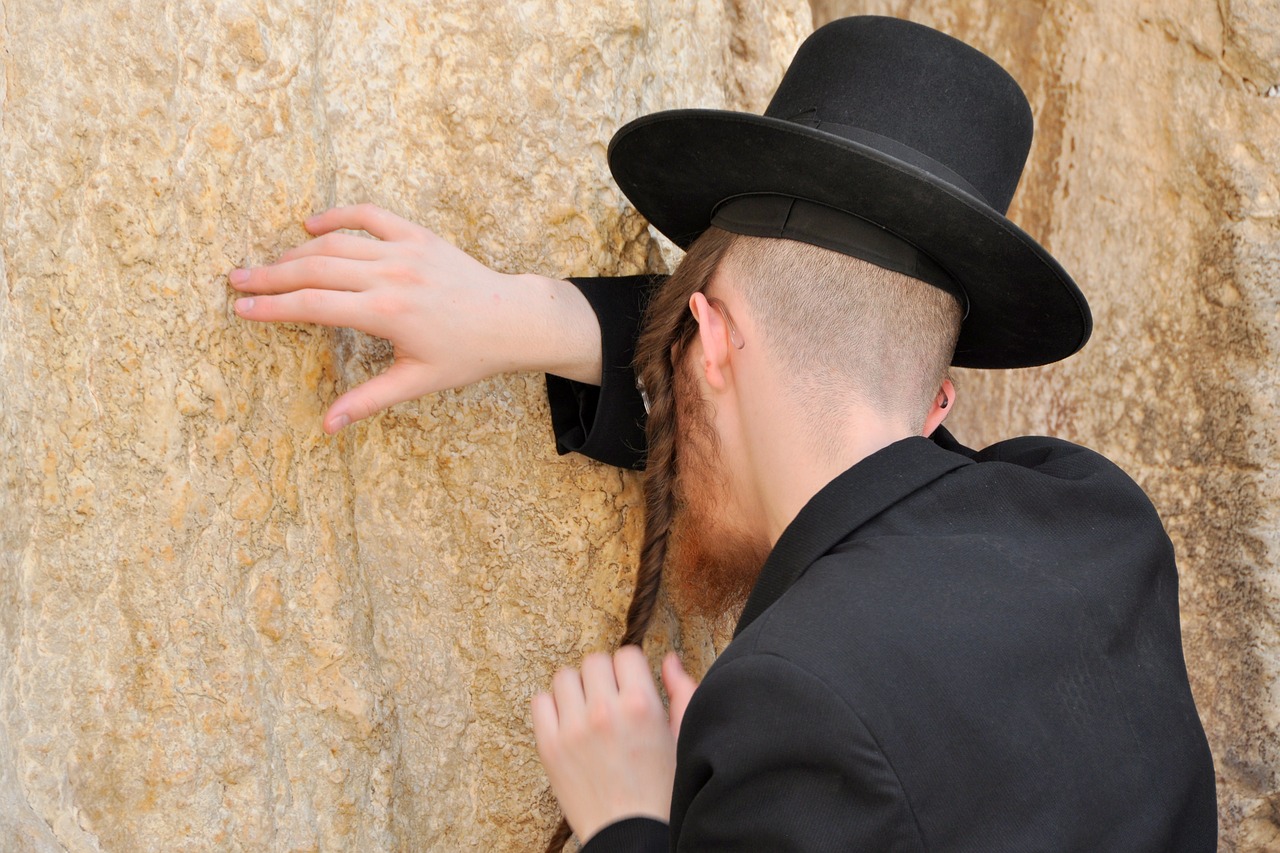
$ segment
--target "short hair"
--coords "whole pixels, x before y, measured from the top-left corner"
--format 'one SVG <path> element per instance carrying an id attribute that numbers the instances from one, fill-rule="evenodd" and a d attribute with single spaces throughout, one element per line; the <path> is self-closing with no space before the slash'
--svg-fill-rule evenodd
<path id="1" fill-rule="evenodd" d="M 644 540 L 622 644 L 639 644 L 645 637 L 657 600 L 672 522 L 678 509 L 675 489 L 679 464 L 675 374 L 699 328 L 688 307 L 690 296 L 710 287 L 718 274 L 733 275 L 763 336 L 797 374 L 797 385 L 810 393 L 814 405 L 826 405 L 837 415 L 848 395 L 854 392 L 881 407 L 907 406 L 911 427 L 920 428 L 947 370 L 958 334 L 961 312 L 955 299 L 936 287 L 835 252 L 787 240 L 745 237 L 712 227 L 694 241 L 678 268 L 652 291 L 636 350 L 635 371 L 652 404 L 646 424 L 647 453 L 643 484 L 645 503 Z"/>
<path id="2" fill-rule="evenodd" d="M 795 376 L 797 398 L 839 417 L 851 397 L 883 413 L 903 418 L 913 431 L 920 430 L 953 358 L 961 320 L 961 308 L 955 296 L 933 285 L 838 252 L 792 240 L 734 235 L 715 274 L 728 277 L 743 297 L 768 347 Z"/>

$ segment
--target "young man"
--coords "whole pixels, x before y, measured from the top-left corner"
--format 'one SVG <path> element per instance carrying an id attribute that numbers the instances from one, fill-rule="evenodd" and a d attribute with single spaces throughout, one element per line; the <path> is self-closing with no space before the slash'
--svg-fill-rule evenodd
<path id="1" fill-rule="evenodd" d="M 623 127 L 610 146 L 610 167 L 637 209 L 689 253 L 675 274 L 653 293 L 636 362 L 652 410 L 648 427 L 646 559 L 658 567 L 673 536 L 672 585 L 704 606 L 727 607 L 749 589 L 733 642 L 696 689 L 672 660 L 663 669 L 672 701 L 670 726 L 642 656 L 632 647 L 561 673 L 532 709 L 540 753 L 567 818 L 588 849 L 1005 850 L 1214 850 L 1216 831 L 1213 768 L 1182 664 L 1173 551 L 1148 500 L 1122 472 L 1096 454 L 1053 439 L 1021 438 L 973 453 L 939 427 L 955 398 L 946 366 L 1009 367 L 1044 363 L 1072 354 L 1087 340 L 1090 318 L 1079 291 L 1050 255 L 1004 217 L 1030 143 L 1030 113 L 1018 86 L 987 57 L 931 29 L 885 18 L 853 18 L 821 28 L 802 47 L 764 117 L 702 110 L 655 114 Z M 330 429 L 410 395 L 523 364 L 457 365 L 448 379 L 433 378 L 399 344 L 413 337 L 364 297 L 387 288 L 357 267 L 425 251 L 472 296 L 517 289 L 408 224 L 370 210 L 331 212 L 310 226 L 315 233 L 354 225 L 391 238 L 391 246 L 324 236 L 267 269 L 235 276 L 246 291 L 276 294 L 238 311 L 250 319 L 349 322 L 397 341 L 399 360 L 387 375 L 339 400 L 325 422 Z M 601 380 L 600 391 L 549 381 L 561 439 L 616 462 L 634 461 L 599 444 L 630 440 L 638 404 L 609 341 L 630 339 L 641 294 L 584 282 L 585 303 L 556 283 L 525 279 L 521 297 L 536 311 L 561 294 L 567 345 L 535 356 L 572 379 Z M 582 330 L 592 307 L 605 337 L 601 362 Z"/>

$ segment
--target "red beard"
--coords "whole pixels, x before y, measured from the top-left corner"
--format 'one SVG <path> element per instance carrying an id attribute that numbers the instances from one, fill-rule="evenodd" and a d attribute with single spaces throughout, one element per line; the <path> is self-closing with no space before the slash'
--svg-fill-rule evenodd
<path id="1" fill-rule="evenodd" d="M 675 486 L 677 509 L 670 536 L 664 573 L 675 609 L 681 617 L 697 617 L 714 622 L 731 611 L 735 618 L 745 603 L 771 548 L 765 539 L 749 532 L 739 519 L 732 517 L 729 496 L 729 478 L 720 454 L 718 440 L 688 359 L 676 368 L 674 387 L 677 424 L 677 477 Z"/>

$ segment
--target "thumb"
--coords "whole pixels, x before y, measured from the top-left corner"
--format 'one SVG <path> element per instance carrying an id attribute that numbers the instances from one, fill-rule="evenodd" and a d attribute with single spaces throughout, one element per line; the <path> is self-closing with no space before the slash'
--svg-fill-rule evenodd
<path id="1" fill-rule="evenodd" d="M 414 365 L 397 361 L 383 373 L 346 392 L 335 401 L 326 414 L 323 423 L 324 432 L 334 434 L 348 424 L 366 418 L 395 404 L 416 398 L 432 390 L 418 375 Z"/>
<path id="2" fill-rule="evenodd" d="M 677 655 L 673 651 L 664 658 L 662 666 L 662 677 L 670 702 L 670 725 L 673 735 L 678 738 L 681 723 L 688 704 L 697 686 L 696 682 L 685 671 Z"/>

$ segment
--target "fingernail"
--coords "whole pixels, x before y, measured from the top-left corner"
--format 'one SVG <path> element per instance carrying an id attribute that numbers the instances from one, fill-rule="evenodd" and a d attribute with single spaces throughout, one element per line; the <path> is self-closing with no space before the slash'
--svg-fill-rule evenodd
<path id="1" fill-rule="evenodd" d="M 243 298 L 235 301 L 234 306 L 234 310 L 239 314 L 244 314 L 253 309 L 255 299 L 251 298 Z"/>
<path id="2" fill-rule="evenodd" d="M 239 268 L 231 271 L 229 277 L 232 284 L 243 284 L 248 280 L 250 274 L 248 270 Z"/>
<path id="3" fill-rule="evenodd" d="M 350 423 L 350 417 L 346 414 L 341 414 L 336 416 L 331 423 L 331 428 L 334 433 L 341 430 Z"/>

